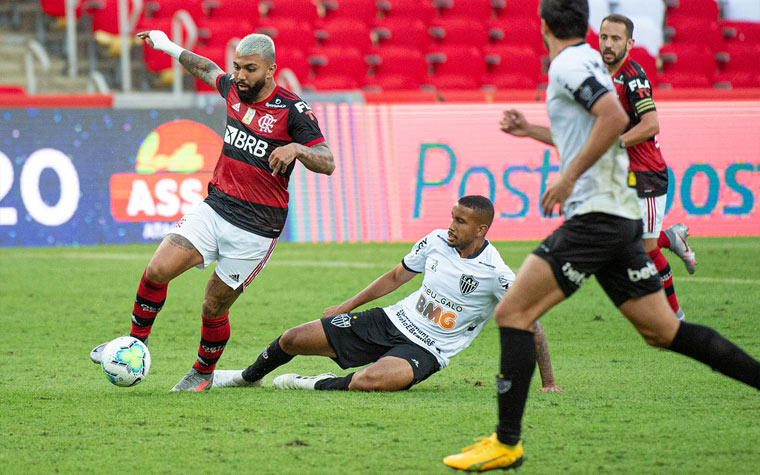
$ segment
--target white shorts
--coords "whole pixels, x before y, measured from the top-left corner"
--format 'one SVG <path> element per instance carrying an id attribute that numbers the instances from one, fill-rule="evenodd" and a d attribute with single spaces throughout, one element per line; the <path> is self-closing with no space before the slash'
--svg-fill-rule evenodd
<path id="1" fill-rule="evenodd" d="M 203 257 L 203 262 L 197 266 L 200 270 L 217 260 L 215 272 L 220 279 L 232 289 L 236 289 L 242 284 L 244 290 L 265 266 L 275 247 L 277 239 L 263 237 L 244 230 L 223 219 L 206 202 L 200 202 L 195 209 L 181 218 L 170 232 L 187 238 Z"/>
<path id="2" fill-rule="evenodd" d="M 656 197 L 638 198 L 638 202 L 641 210 L 643 225 L 643 239 L 654 238 L 658 238 L 662 229 L 664 215 L 667 196 L 668 195 L 664 194 Z"/>

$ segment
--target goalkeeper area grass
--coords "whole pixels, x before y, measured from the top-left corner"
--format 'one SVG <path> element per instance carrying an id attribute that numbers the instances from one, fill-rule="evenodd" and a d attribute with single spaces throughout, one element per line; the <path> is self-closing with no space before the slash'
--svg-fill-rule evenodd
<path id="1" fill-rule="evenodd" d="M 132 388 L 113 387 L 87 355 L 93 346 L 129 332 L 131 310 L 139 279 L 156 246 L 0 249 L 0 315 L 2 342 L 0 349 L 0 425 L 4 439 L 0 447 L 0 473 L 86 472 L 316 474 L 453 473 L 442 464 L 442 458 L 470 444 L 473 437 L 489 435 L 496 425 L 495 377 L 499 359 L 498 331 L 493 321 L 448 367 L 409 391 L 393 393 L 320 392 L 273 390 L 273 377 L 289 371 L 309 375 L 329 371 L 347 374 L 328 358 L 298 357 L 266 377 L 262 388 L 222 388 L 202 393 L 169 393 L 194 362 L 200 337 L 200 310 L 206 281 L 212 271 L 192 269 L 170 283 L 167 301 L 153 328 L 150 343 L 152 366 L 147 380 Z M 613 474 L 756 473 L 760 448 L 760 402 L 758 391 L 714 372 L 702 364 L 673 353 L 648 347 L 602 292 L 592 278 L 578 293 L 543 316 L 556 378 L 565 393 L 540 393 L 537 371 L 522 424 L 526 461 L 520 473 L 608 473 Z M 279 243 L 269 263 L 230 311 L 232 335 L 218 369 L 240 369 L 252 363 L 264 347 L 288 328 L 320 317 L 324 308 L 342 302 L 400 262 L 412 244 L 309 244 Z M 688 321 L 710 326 L 760 359 L 760 238 L 693 238 L 690 243 L 697 254 L 697 273 L 690 277 L 676 256 L 663 250 L 671 265 L 677 294 Z M 505 262 L 516 271 L 536 242 L 496 242 Z M 408 295 L 422 283 L 419 276 L 400 289 L 366 307 L 388 305 Z"/>

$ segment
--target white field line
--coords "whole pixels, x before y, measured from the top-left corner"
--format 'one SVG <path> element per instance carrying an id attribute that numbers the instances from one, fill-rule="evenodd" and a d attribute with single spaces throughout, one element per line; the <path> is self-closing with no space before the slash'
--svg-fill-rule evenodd
<path id="1" fill-rule="evenodd" d="M 119 260 L 139 260 L 147 263 L 152 254 L 113 253 L 65 252 L 58 254 L 42 254 L 34 252 L 24 253 L 22 252 L 18 254 L 27 254 L 31 258 L 37 258 L 64 259 Z M 298 267 L 360 268 L 390 268 L 390 265 L 358 261 L 330 261 L 308 260 L 271 260 L 267 266 Z M 677 277 L 677 283 L 709 283 L 732 284 L 760 285 L 760 280 L 754 279 L 720 278 L 702 277 Z M 515 272 L 519 269 L 513 267 Z"/>

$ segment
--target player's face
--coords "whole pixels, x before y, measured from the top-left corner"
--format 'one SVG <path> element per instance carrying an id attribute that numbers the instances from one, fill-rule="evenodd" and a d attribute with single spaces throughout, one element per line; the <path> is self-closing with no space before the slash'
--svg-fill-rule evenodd
<path id="1" fill-rule="evenodd" d="M 447 243 L 451 247 L 462 250 L 468 247 L 474 240 L 480 236 L 484 226 L 479 220 L 476 214 L 472 209 L 456 204 L 453 208 L 451 214 L 452 218 L 449 226 Z"/>
<path id="2" fill-rule="evenodd" d="M 608 65 L 615 65 L 623 61 L 630 50 L 633 46 L 634 40 L 627 37 L 625 24 L 617 22 L 608 21 L 604 21 L 600 27 L 599 44 L 599 49 L 604 63 Z"/>
<path id="3" fill-rule="evenodd" d="M 236 54 L 233 63 L 233 75 L 234 79 L 240 99 L 246 103 L 250 103 L 255 102 L 260 92 L 266 85 L 267 81 L 273 77 L 276 65 L 266 60 L 257 54 L 242 56 Z"/>

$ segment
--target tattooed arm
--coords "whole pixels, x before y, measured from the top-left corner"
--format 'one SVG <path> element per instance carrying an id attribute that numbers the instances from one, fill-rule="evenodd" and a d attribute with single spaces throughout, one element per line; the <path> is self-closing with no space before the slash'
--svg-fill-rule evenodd
<path id="1" fill-rule="evenodd" d="M 164 52 L 177 59 L 186 69 L 191 74 L 216 89 L 216 80 L 218 76 L 224 72 L 220 67 L 207 58 L 200 56 L 185 49 L 169 40 L 165 33 L 158 30 L 138 32 L 137 36 L 145 41 L 150 47 Z"/>
<path id="2" fill-rule="evenodd" d="M 537 362 L 542 382 L 542 387 L 537 390 L 547 392 L 565 392 L 562 388 L 556 385 L 550 359 L 548 344 L 544 330 L 540 322 L 536 321 L 534 328 L 534 341 L 536 346 Z"/>
<path id="3" fill-rule="evenodd" d="M 211 60 L 186 50 L 183 50 L 179 57 L 179 61 L 185 68 L 192 75 L 216 89 L 216 80 L 219 75 L 225 72 Z"/>
<path id="4" fill-rule="evenodd" d="M 311 147 L 308 147 L 300 144 L 294 143 L 279 147 L 272 151 L 269 158 L 269 165 L 272 170 L 272 176 L 284 172 L 293 160 L 297 159 L 302 162 L 305 167 L 311 171 L 322 174 L 330 175 L 334 171 L 335 165 L 332 153 L 326 143 L 322 142 Z"/>

